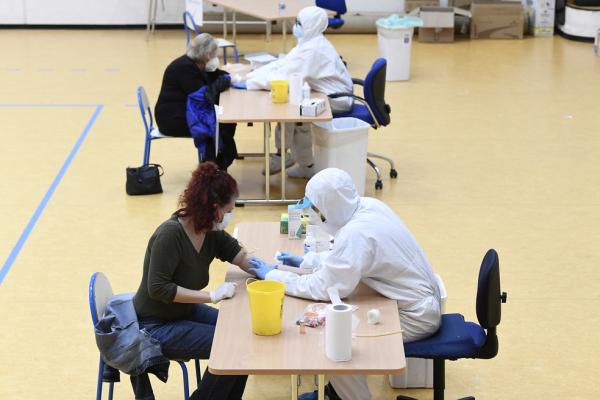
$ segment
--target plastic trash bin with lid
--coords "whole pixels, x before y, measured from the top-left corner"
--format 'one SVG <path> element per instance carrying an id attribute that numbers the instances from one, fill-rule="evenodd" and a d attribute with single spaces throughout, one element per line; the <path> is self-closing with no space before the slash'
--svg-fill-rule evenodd
<path id="1" fill-rule="evenodd" d="M 363 197 L 364 193 L 366 174 L 366 166 L 369 124 L 359 119 L 343 117 L 324 122 L 316 122 L 312 125 L 315 166 L 317 171 L 331 167 L 339 168 L 346 171 L 352 178 L 359 195 Z"/>
<path id="2" fill-rule="evenodd" d="M 387 64 L 386 81 L 393 81 L 408 80 L 410 76 L 410 67 L 412 40 L 414 27 L 422 26 L 423 22 L 420 18 L 412 16 L 400 17 L 396 14 L 385 18 L 381 18 L 376 21 L 378 36 L 378 44 L 380 56 L 387 60 Z"/>

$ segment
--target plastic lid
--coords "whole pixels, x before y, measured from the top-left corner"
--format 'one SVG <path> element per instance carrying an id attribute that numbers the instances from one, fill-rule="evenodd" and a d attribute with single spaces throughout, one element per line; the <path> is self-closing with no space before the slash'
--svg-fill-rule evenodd
<path id="1" fill-rule="evenodd" d="M 397 14 L 393 14 L 385 18 L 381 18 L 376 21 L 376 26 L 389 29 L 401 29 L 413 27 L 418 27 L 423 26 L 423 21 L 420 17 L 410 16 L 401 17 Z"/>

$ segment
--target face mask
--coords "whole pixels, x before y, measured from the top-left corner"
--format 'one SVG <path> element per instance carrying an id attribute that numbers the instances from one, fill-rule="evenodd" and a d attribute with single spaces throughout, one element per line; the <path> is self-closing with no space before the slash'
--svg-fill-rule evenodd
<path id="1" fill-rule="evenodd" d="M 301 39 L 303 35 L 302 27 L 300 25 L 296 24 L 293 27 L 293 34 L 297 39 Z"/>
<path id="2" fill-rule="evenodd" d="M 215 230 L 221 231 L 225 229 L 229 224 L 232 218 L 233 213 L 231 211 L 224 214 L 223 219 L 222 221 L 216 224 L 215 225 Z"/>
<path id="3" fill-rule="evenodd" d="M 219 66 L 220 65 L 218 57 L 214 57 L 207 62 L 205 66 L 205 70 L 208 72 L 214 72 Z"/>

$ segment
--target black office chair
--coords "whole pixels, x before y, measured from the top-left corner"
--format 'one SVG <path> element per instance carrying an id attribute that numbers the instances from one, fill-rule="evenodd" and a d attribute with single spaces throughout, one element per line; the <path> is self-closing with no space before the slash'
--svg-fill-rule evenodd
<path id="1" fill-rule="evenodd" d="M 332 114 L 334 118 L 347 117 L 352 117 L 360 119 L 368 123 L 375 129 L 381 126 L 387 126 L 390 122 L 391 107 L 385 102 L 385 93 L 387 61 L 383 58 L 378 58 L 373 64 L 370 70 L 364 80 L 353 78 L 352 80 L 354 84 L 362 86 L 364 97 L 360 97 L 352 93 L 336 93 L 328 95 L 331 98 L 352 97 L 355 101 L 350 111 Z M 390 177 L 394 179 L 397 178 L 397 172 L 392 159 L 382 155 L 369 152 L 367 160 L 368 164 L 373 168 L 377 175 L 377 180 L 375 186 L 376 189 L 382 189 L 383 185 L 379 168 L 370 158 L 378 158 L 387 161 L 390 165 Z"/>
<path id="2" fill-rule="evenodd" d="M 426 339 L 405 344 L 405 353 L 406 357 L 433 359 L 434 365 L 434 376 L 433 380 L 434 400 L 443 400 L 445 385 L 445 360 L 456 360 L 462 358 L 490 359 L 496 356 L 498 352 L 498 340 L 496 329 L 501 319 L 501 303 L 506 303 L 507 293 L 501 292 L 498 254 L 494 249 L 490 249 L 484 257 L 480 268 L 476 302 L 476 310 L 479 323 L 466 322 L 462 314 L 443 314 L 441 327 L 435 335 Z M 400 395 L 396 400 L 416 400 L 413 398 Z M 475 400 L 473 396 L 461 398 L 461 400 Z"/>

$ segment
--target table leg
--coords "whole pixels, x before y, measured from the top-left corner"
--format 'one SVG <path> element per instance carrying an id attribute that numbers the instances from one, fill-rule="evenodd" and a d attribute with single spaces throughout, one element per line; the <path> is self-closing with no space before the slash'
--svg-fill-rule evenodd
<path id="1" fill-rule="evenodd" d="M 266 20 L 266 41 L 268 42 L 272 41 L 271 40 L 272 24 L 270 20 Z"/>
<path id="2" fill-rule="evenodd" d="M 283 53 L 286 53 L 287 43 L 287 20 L 282 20 L 282 29 Z"/>
<path id="3" fill-rule="evenodd" d="M 291 395 L 292 400 L 298 400 L 298 375 L 291 375 L 291 381 L 292 397 Z"/>
<path id="4" fill-rule="evenodd" d="M 152 33 L 154 33 L 155 29 L 157 15 L 158 1 L 159 0 L 154 0 L 154 4 L 152 20 Z"/>
<path id="5" fill-rule="evenodd" d="M 323 375 L 318 375 L 318 400 L 325 400 L 325 376 Z"/>
<path id="6" fill-rule="evenodd" d="M 280 123 L 281 143 L 281 199 L 284 200 L 286 199 L 286 175 L 287 175 L 285 167 L 286 165 L 286 153 L 287 155 L 285 139 L 286 135 L 286 124 L 283 122 Z"/>
<path id="7" fill-rule="evenodd" d="M 236 16 L 236 12 L 234 9 L 232 12 L 232 27 L 233 43 L 236 44 L 236 38 L 237 30 L 236 23 L 237 19 Z"/>
<path id="8" fill-rule="evenodd" d="M 149 0 L 149 5 L 147 22 L 146 33 L 146 40 L 149 40 L 150 31 L 152 22 L 152 18 L 153 2 L 159 0 Z"/>
<path id="9" fill-rule="evenodd" d="M 226 39 L 227 37 L 227 10 L 224 6 L 223 8 L 223 39 Z"/>
<path id="10" fill-rule="evenodd" d="M 265 122 L 264 127 L 264 144 L 265 166 L 265 195 L 266 201 L 270 199 L 270 122 Z"/>

